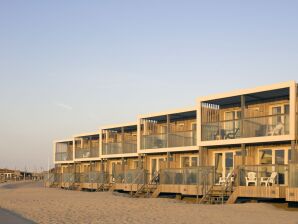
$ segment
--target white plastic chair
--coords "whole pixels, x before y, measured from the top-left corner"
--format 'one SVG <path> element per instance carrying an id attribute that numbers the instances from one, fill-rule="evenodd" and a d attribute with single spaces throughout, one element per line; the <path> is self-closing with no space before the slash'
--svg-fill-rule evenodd
<path id="1" fill-rule="evenodd" d="M 272 172 L 270 176 L 271 177 L 261 177 L 261 186 L 263 183 L 266 187 L 271 185 L 275 184 L 275 180 L 277 176 L 277 172 Z"/>
<path id="2" fill-rule="evenodd" d="M 230 183 L 233 183 L 234 181 L 234 177 L 232 176 L 232 172 L 231 172 L 225 177 L 220 177 L 219 180 L 218 185 L 222 185 Z"/>
<path id="3" fill-rule="evenodd" d="M 245 177 L 246 181 L 246 186 L 249 186 L 250 183 L 254 184 L 254 186 L 257 186 L 257 180 L 256 173 L 254 172 L 248 172 L 247 177 Z"/>

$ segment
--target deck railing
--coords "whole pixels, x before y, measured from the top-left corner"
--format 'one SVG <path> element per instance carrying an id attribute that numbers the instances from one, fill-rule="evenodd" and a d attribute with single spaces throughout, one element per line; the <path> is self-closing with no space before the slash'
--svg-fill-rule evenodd
<path id="1" fill-rule="evenodd" d="M 204 123 L 202 125 L 202 141 L 219 140 L 232 139 L 254 137 L 277 136 L 281 135 L 285 135 L 289 134 L 289 114 L 279 114 L 277 115 L 273 115 L 258 117 L 231 120 L 214 122 Z"/>
<path id="2" fill-rule="evenodd" d="M 143 169 L 128 169 L 130 170 L 126 170 L 121 176 L 123 177 L 122 182 L 122 183 L 129 184 L 145 184 L 147 180 L 147 171 Z"/>
<path id="3" fill-rule="evenodd" d="M 75 157 L 78 158 L 87 158 L 98 157 L 99 155 L 99 148 L 97 147 L 93 147 L 95 148 L 76 148 L 75 151 Z"/>
<path id="4" fill-rule="evenodd" d="M 190 131 L 181 131 L 166 133 L 158 134 L 142 135 L 141 138 L 141 149 L 151 149 L 160 148 L 177 147 L 192 146 L 196 145 L 196 133 L 195 129 Z"/>
<path id="5" fill-rule="evenodd" d="M 289 180 L 289 166 L 287 165 L 248 165 L 244 166 L 240 166 L 238 169 L 238 173 L 236 177 L 237 181 L 235 182 L 240 186 L 266 186 L 264 187 L 280 185 L 287 186 L 288 186 Z"/>
<path id="6" fill-rule="evenodd" d="M 104 172 L 96 171 L 92 171 L 90 172 L 81 173 L 77 176 L 79 176 L 79 180 L 78 183 L 97 183 L 101 184 L 109 182 L 108 181 L 108 173 Z"/>
<path id="7" fill-rule="evenodd" d="M 200 167 L 179 168 L 173 169 L 172 168 L 166 169 L 162 169 L 160 172 L 160 184 L 177 185 L 208 185 L 210 186 L 214 184 L 214 167 L 205 167 Z"/>
<path id="8" fill-rule="evenodd" d="M 69 161 L 73 159 L 73 153 L 71 152 L 56 152 L 55 155 L 55 161 Z"/>
<path id="9" fill-rule="evenodd" d="M 131 141 L 129 142 L 123 142 L 107 143 L 103 143 L 102 146 L 102 154 L 105 155 L 122 154 L 132 153 L 136 153 L 137 151 L 137 142 L 135 141 Z"/>
<path id="10" fill-rule="evenodd" d="M 74 183 L 75 181 L 75 173 L 62 173 L 62 182 L 65 183 Z"/>

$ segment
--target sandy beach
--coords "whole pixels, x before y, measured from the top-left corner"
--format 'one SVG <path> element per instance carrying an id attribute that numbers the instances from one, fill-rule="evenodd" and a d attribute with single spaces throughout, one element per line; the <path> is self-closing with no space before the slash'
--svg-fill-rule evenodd
<path id="1" fill-rule="evenodd" d="M 278 224 L 282 223 L 293 224 L 298 224 L 298 210 L 288 211 L 284 209 L 280 209 L 270 204 L 258 204 L 252 203 L 232 205 L 202 205 L 192 204 L 172 199 L 157 198 L 159 199 L 131 198 L 121 194 L 115 194 L 108 192 L 84 192 L 45 188 L 39 183 L 20 183 L 18 184 L 5 184 L 0 187 L 0 207 L 14 212 L 28 219 L 38 223 L 104 223 L 108 224 L 117 223 L 128 223 L 132 224 L 137 223 L 179 223 L 230 224 L 242 223 L 243 224 L 253 224 L 257 223 L 266 224 Z"/>

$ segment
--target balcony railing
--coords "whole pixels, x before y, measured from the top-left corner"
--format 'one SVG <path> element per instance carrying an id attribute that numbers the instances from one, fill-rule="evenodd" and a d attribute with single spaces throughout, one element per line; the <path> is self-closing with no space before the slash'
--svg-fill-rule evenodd
<path id="1" fill-rule="evenodd" d="M 160 172 L 160 184 L 177 185 L 206 185 L 210 186 L 214 184 L 214 167 L 188 167 L 190 168 L 166 169 L 162 169 Z"/>
<path id="2" fill-rule="evenodd" d="M 160 148 L 177 147 L 192 146 L 196 145 L 196 131 L 178 131 L 180 132 L 175 132 L 159 134 L 145 135 L 141 136 L 141 149 L 151 149 Z"/>
<path id="3" fill-rule="evenodd" d="M 65 183 L 74 183 L 75 181 L 75 173 L 62 173 L 62 182 Z"/>
<path id="4" fill-rule="evenodd" d="M 82 173 L 78 174 L 78 180 L 75 182 L 82 183 L 100 183 L 98 184 L 108 183 L 108 173 L 104 172 L 95 171 L 91 171 L 91 172 Z"/>
<path id="5" fill-rule="evenodd" d="M 237 184 L 240 186 L 273 186 L 280 185 L 287 186 L 289 182 L 289 169 L 288 165 L 248 165 L 244 166 L 240 166 L 238 172 L 237 180 Z"/>
<path id="6" fill-rule="evenodd" d="M 120 172 L 116 174 L 116 176 L 115 180 L 117 183 L 132 184 L 145 184 L 147 181 L 148 174 L 146 170 L 142 169 L 131 169 L 127 170 L 123 171 L 125 172 Z"/>
<path id="7" fill-rule="evenodd" d="M 55 161 L 69 161 L 73 159 L 73 153 L 71 152 L 56 152 L 55 155 Z"/>
<path id="8" fill-rule="evenodd" d="M 75 151 L 75 158 L 87 158 L 98 157 L 99 155 L 99 148 L 97 147 L 93 148 L 76 148 Z"/>
<path id="9" fill-rule="evenodd" d="M 133 142 L 123 142 L 107 143 L 103 143 L 102 146 L 102 154 L 105 155 L 122 154 L 132 153 L 136 153 L 137 151 L 137 142 L 135 141 L 131 141 Z"/>
<path id="10" fill-rule="evenodd" d="M 232 120 L 215 122 L 206 123 L 202 124 L 202 141 L 219 140 L 232 139 L 253 137 L 257 137 L 276 136 L 285 135 L 289 134 L 289 114 L 281 114 L 279 115 L 274 115 L 258 117 L 240 119 L 236 120 Z"/>

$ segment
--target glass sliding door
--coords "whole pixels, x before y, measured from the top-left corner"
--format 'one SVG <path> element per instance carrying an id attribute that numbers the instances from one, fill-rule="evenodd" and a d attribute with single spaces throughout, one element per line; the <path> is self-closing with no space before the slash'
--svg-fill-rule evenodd
<path id="1" fill-rule="evenodd" d="M 215 153 L 215 181 L 218 182 L 220 177 L 223 177 L 224 174 L 223 169 L 223 153 Z"/>

